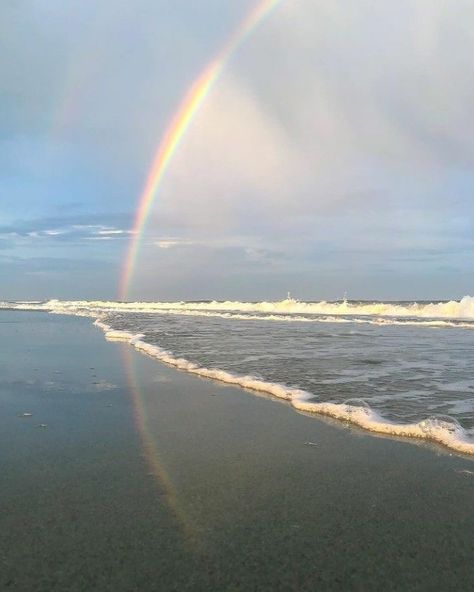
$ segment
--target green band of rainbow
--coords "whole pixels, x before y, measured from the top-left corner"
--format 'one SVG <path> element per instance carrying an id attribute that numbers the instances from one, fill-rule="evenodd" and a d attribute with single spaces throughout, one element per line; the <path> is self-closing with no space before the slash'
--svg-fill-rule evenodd
<path id="1" fill-rule="evenodd" d="M 142 234 L 158 189 L 166 171 L 175 152 L 195 116 L 233 54 L 246 39 L 255 29 L 283 0 L 260 0 L 234 32 L 215 59 L 211 62 L 192 84 L 188 90 L 166 131 L 156 153 L 148 174 L 146 183 L 140 197 L 134 221 L 130 243 L 122 272 L 119 291 L 120 300 L 126 300 L 138 253 Z"/>

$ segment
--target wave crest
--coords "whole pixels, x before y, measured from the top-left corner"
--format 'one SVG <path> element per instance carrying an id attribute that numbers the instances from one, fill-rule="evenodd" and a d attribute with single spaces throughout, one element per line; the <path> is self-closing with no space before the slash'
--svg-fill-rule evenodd
<path id="1" fill-rule="evenodd" d="M 413 324 L 437 327 L 455 326 L 466 328 L 474 328 L 474 296 L 464 296 L 460 301 L 426 303 L 358 302 L 345 300 L 341 302 L 304 302 L 289 298 L 276 302 L 244 302 L 236 301 L 186 302 L 132 302 L 96 301 L 69 301 L 51 300 L 41 303 L 0 303 L 0 308 L 12 308 L 26 310 L 42 310 L 62 314 L 73 314 L 92 317 L 104 312 L 128 312 L 170 314 L 194 316 L 214 316 L 233 319 L 314 322 L 352 322 L 382 324 Z"/>

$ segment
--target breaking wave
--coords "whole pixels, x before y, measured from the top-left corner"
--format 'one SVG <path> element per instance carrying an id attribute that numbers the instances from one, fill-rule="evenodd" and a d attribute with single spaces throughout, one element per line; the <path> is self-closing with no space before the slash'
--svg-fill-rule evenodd
<path id="1" fill-rule="evenodd" d="M 94 301 L 66 301 L 52 300 L 40 303 L 0 303 L 0 308 L 13 308 L 27 310 L 45 310 L 51 312 L 94 317 L 101 313 L 119 312 L 168 314 L 173 315 L 218 317 L 239 320 L 280 321 L 292 322 L 363 323 L 386 325 L 413 325 L 431 327 L 451 327 L 474 328 L 474 296 L 465 296 L 459 301 L 425 303 L 379 302 L 358 302 L 345 300 L 341 302 L 304 302 L 289 298 L 276 302 L 240 302 L 236 301 L 186 302 L 134 302 Z"/>

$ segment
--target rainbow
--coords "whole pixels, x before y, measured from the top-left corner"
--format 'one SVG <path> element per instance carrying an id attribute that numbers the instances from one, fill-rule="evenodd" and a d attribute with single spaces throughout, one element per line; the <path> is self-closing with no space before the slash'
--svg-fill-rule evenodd
<path id="1" fill-rule="evenodd" d="M 152 162 L 145 185 L 141 194 L 132 229 L 130 243 L 122 273 L 119 291 L 119 300 L 126 300 L 139 249 L 141 236 L 159 186 L 178 147 L 195 116 L 234 53 L 255 29 L 283 0 L 260 0 L 236 29 L 219 53 L 197 78 L 193 82 L 187 91 L 179 107 L 166 130 Z"/>
<path id="2" fill-rule="evenodd" d="M 154 477 L 165 502 L 176 521 L 188 545 L 192 547 L 197 546 L 197 530 L 187 514 L 168 470 L 160 453 L 156 440 L 156 436 L 149 426 L 149 420 L 147 411 L 146 394 L 139 381 L 133 360 L 135 353 L 127 342 L 126 344 L 121 344 L 121 353 L 132 402 L 136 428 L 140 438 L 144 456 L 150 471 L 150 475 Z"/>

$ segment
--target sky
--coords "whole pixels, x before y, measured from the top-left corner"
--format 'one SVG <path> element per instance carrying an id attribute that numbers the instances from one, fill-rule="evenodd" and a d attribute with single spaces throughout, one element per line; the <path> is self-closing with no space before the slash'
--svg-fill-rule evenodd
<path id="1" fill-rule="evenodd" d="M 376 2 L 372 0 L 282 0 L 235 51 L 184 135 L 155 194 L 126 295 L 132 300 L 230 299 L 269 300 L 285 298 L 288 291 L 299 299 L 450 299 L 473 293 L 474 235 L 474 78 L 471 74 L 474 51 L 474 5 L 471 0 Z M 258 0 L 86 0 L 76 3 L 60 0 L 6 0 L 0 3 L 0 299 L 116 299 L 133 235 L 135 213 L 157 148 L 187 89 L 219 52 Z"/>

